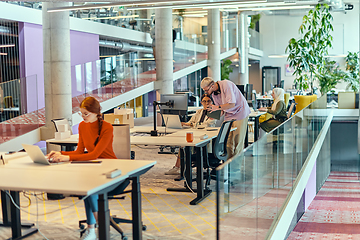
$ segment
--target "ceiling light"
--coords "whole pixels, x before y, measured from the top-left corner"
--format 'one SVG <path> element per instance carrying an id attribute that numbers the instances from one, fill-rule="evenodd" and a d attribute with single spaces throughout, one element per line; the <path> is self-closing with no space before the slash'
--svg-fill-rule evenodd
<path id="1" fill-rule="evenodd" d="M 283 54 L 281 55 L 270 55 L 267 57 L 272 58 L 287 58 L 288 56 L 288 54 Z"/>
<path id="2" fill-rule="evenodd" d="M 312 6 L 308 5 L 304 5 L 302 6 L 279 6 L 267 7 L 251 8 L 247 8 L 237 9 L 240 11 L 259 11 L 272 10 L 276 10 L 293 9 L 304 9 L 315 8 Z"/>
<path id="3" fill-rule="evenodd" d="M 327 58 L 344 58 L 348 55 L 344 54 L 338 54 L 336 55 L 332 55 L 324 56 Z"/>
<path id="4" fill-rule="evenodd" d="M 5 45 L 0 45 L 0 48 L 11 47 L 15 47 L 15 44 L 9 44 Z"/>
<path id="5" fill-rule="evenodd" d="M 203 17 L 208 14 L 186 14 L 182 16 L 185 17 Z"/>
<path id="6" fill-rule="evenodd" d="M 159 8 L 165 8 L 180 9 L 189 8 L 187 9 L 196 8 L 204 8 L 208 6 L 209 7 L 213 6 L 215 8 L 220 8 L 220 6 L 232 7 L 230 6 L 233 5 L 237 5 L 242 4 L 247 7 L 247 4 L 258 3 L 264 3 L 267 1 L 265 0 L 261 0 L 259 1 L 239 1 L 233 2 L 235 1 L 225 2 L 224 1 L 218 2 L 203 2 L 188 4 L 181 4 L 163 5 L 136 7 L 129 7 L 126 9 L 131 10 L 141 10 Z"/>
<path id="7" fill-rule="evenodd" d="M 85 18 L 81 18 L 86 20 L 99 19 L 117 19 L 132 18 L 139 17 L 139 15 L 129 15 L 127 16 L 122 16 L 106 17 L 102 17 L 96 18 L 98 17 Z"/>
<path id="8" fill-rule="evenodd" d="M 209 11 L 203 10 L 201 11 L 187 11 L 183 13 L 186 14 L 193 14 L 202 13 L 206 13 Z M 174 12 L 171 14 L 175 15 L 179 15 L 179 12 Z"/>
<path id="9" fill-rule="evenodd" d="M 109 8 L 113 7 L 120 6 L 124 7 L 138 5 L 136 6 L 141 6 L 151 4 L 165 4 L 169 2 L 165 1 L 157 1 L 159 2 L 153 1 L 133 1 L 135 2 L 126 3 L 122 2 L 122 3 L 117 2 L 115 3 L 97 4 L 74 6 L 62 7 L 50 8 L 46 11 L 49 12 L 59 12 L 64 11 L 81 10 L 92 9 L 105 8 Z M 183 3 L 192 2 L 189 0 L 173 0 L 170 2 Z"/>
<path id="10" fill-rule="evenodd" d="M 8 54 L 6 53 L 0 53 L 0 55 L 6 56 Z"/>

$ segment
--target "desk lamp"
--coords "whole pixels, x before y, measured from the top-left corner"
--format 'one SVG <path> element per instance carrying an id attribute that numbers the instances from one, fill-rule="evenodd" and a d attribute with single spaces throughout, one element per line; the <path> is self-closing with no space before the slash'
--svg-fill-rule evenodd
<path id="1" fill-rule="evenodd" d="M 157 135 L 156 124 L 156 116 L 157 118 L 156 110 L 156 106 L 167 106 L 171 108 L 173 108 L 174 104 L 174 100 L 169 100 L 168 102 L 164 102 L 164 103 L 154 101 L 153 103 L 154 121 L 154 128 L 151 132 L 151 136 L 157 136 L 158 134 Z"/>

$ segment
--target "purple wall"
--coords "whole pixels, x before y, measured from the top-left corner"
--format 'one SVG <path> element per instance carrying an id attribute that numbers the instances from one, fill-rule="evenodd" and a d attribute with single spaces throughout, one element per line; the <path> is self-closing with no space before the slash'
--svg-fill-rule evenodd
<path id="1" fill-rule="evenodd" d="M 34 84 L 28 83 L 27 86 L 27 105 L 28 113 L 37 109 L 36 98 L 38 101 L 38 108 L 42 108 L 45 106 L 44 91 L 44 81 L 43 58 L 42 29 L 41 25 L 19 22 L 19 55 L 20 75 L 21 77 L 30 76 L 36 74 L 37 76 L 37 94 L 35 94 L 35 89 Z M 94 34 L 85 33 L 76 31 L 70 31 L 71 66 L 79 64 L 99 60 L 99 36 Z M 77 90 L 76 86 L 85 86 L 84 77 L 81 78 L 83 82 L 77 84 L 73 72 L 73 66 L 72 69 L 72 89 Z M 97 75 L 96 65 L 94 62 L 91 72 L 87 71 L 86 70 L 88 79 L 90 76 L 99 78 Z M 86 87 L 94 89 L 98 88 L 100 81 L 94 81 Z M 35 77 L 32 77 L 31 83 Z M 75 95 L 73 90 L 73 96 Z"/>
<path id="2" fill-rule="evenodd" d="M 316 195 L 316 161 L 315 163 L 310 176 L 304 192 L 305 192 L 305 211 L 309 206 L 310 204 Z"/>
<path id="3" fill-rule="evenodd" d="M 26 90 L 26 100 L 27 112 L 31 112 L 38 109 L 45 107 L 44 94 L 43 54 L 42 35 L 42 26 L 34 24 L 26 23 L 19 22 L 19 55 L 20 75 L 22 78 L 27 77 Z M 37 77 L 37 88 L 34 83 Z M 37 75 L 36 77 L 33 75 Z"/>

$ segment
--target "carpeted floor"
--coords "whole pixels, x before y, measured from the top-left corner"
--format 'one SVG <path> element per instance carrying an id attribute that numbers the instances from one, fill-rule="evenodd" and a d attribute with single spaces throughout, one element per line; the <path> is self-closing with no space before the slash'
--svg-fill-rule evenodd
<path id="1" fill-rule="evenodd" d="M 189 205 L 189 202 L 196 197 L 193 193 L 169 192 L 165 191 L 167 187 L 183 187 L 184 181 L 176 182 L 173 180 L 174 176 L 170 176 L 164 175 L 164 172 L 170 169 L 175 163 L 177 157 L 173 154 L 158 154 L 159 148 L 142 146 L 142 149 L 133 145 L 132 150 L 135 150 L 136 159 L 156 160 L 157 164 L 147 173 L 141 177 L 141 181 L 143 220 L 148 229 L 143 233 L 144 239 L 215 239 L 215 194 L 211 194 L 211 196 L 200 204 L 195 206 Z M 28 206 L 23 209 L 30 213 L 21 212 L 22 221 L 36 223 L 37 219 L 36 215 L 38 206 L 39 216 L 39 228 L 44 235 L 49 239 L 79 239 L 78 225 L 78 221 L 85 218 L 83 203 L 76 198 L 68 197 L 62 200 L 50 201 L 42 198 L 46 195 L 39 195 L 37 202 L 35 197 L 31 196 L 31 205 L 29 206 L 29 200 L 21 195 L 21 206 Z M 111 214 L 127 218 L 131 218 L 131 197 L 129 193 L 125 200 L 112 200 L 110 203 Z M 0 239 L 8 239 L 11 235 L 10 228 L 0 227 Z M 131 224 L 120 224 L 127 236 L 131 239 Z M 120 235 L 111 228 L 111 239 L 120 239 Z M 27 239 L 31 240 L 40 239 L 46 239 L 37 233 Z"/>
<path id="2" fill-rule="evenodd" d="M 348 240 L 356 240 L 360 239 L 360 194 L 360 185 L 358 173 L 350 172 L 331 172 L 331 173 L 327 180 L 310 205 L 308 209 L 304 214 L 288 238 L 288 240 L 303 239 L 321 240 L 325 239 Z"/>

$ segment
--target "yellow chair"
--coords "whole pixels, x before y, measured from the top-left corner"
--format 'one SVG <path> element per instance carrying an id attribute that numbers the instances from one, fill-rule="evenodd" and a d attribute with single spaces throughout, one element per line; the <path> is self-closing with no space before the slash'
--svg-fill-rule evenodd
<path id="1" fill-rule="evenodd" d="M 296 105 L 296 109 L 295 114 L 297 113 L 306 107 L 313 102 L 317 100 L 317 95 L 313 94 L 315 95 L 305 95 L 307 96 L 299 95 L 295 95 L 294 98 Z"/>
<path id="2" fill-rule="evenodd" d="M 261 123 L 265 121 L 266 121 L 272 117 L 272 114 L 266 113 L 259 117 L 259 123 Z M 290 93 L 284 93 L 284 102 L 286 107 L 287 107 L 289 103 Z"/>

